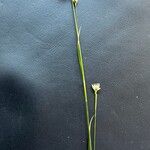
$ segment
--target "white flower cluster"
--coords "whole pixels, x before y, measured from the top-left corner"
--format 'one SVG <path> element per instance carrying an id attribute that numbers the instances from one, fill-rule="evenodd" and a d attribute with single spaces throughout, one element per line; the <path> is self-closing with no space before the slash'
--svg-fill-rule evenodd
<path id="1" fill-rule="evenodd" d="M 101 83 L 93 83 L 92 85 L 92 89 L 96 92 L 97 92 L 101 89 L 100 84 Z"/>

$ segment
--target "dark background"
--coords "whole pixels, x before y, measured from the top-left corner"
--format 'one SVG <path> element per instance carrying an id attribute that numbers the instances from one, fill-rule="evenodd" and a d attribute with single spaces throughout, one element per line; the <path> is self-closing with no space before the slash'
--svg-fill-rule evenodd
<path id="1" fill-rule="evenodd" d="M 76 55 L 74 25 L 70 0 L 0 0 L 0 150 L 86 150 L 86 135 L 84 111 L 84 106 L 80 73 Z M 90 88 L 90 84 L 94 82 L 101 82 L 102 90 L 99 96 L 98 117 L 97 150 L 150 150 L 150 51 L 150 2 L 147 0 L 79 0 L 78 11 L 80 25 L 82 26 L 81 37 L 88 88 L 89 99 L 92 105 L 93 99 L 93 94 Z M 93 110 L 91 105 L 90 110 Z"/>

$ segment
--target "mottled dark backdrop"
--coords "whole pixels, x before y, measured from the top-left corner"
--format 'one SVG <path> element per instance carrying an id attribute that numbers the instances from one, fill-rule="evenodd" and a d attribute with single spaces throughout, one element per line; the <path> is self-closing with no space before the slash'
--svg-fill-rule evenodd
<path id="1" fill-rule="evenodd" d="M 84 107 L 81 80 L 77 61 L 75 45 L 74 25 L 70 0 L 0 0 L 0 150 L 86 150 L 86 136 L 84 112 Z M 79 0 L 78 12 L 80 25 L 82 26 L 81 37 L 89 90 L 88 90 L 91 104 L 93 100 L 93 95 L 89 85 L 94 82 L 100 82 L 102 86 L 98 114 L 97 150 L 150 150 L 150 0 Z"/>

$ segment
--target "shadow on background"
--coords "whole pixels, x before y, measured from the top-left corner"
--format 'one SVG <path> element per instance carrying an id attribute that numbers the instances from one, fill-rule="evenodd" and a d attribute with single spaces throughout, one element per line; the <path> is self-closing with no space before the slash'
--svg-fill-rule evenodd
<path id="1" fill-rule="evenodd" d="M 25 79 L 21 79 L 16 76 L 11 74 L 8 74 L 4 76 L 0 76 L 0 99 L 1 97 L 0 104 L 0 149 L 3 150 L 24 150 L 28 149 L 28 150 L 32 149 L 34 145 L 34 141 L 33 139 L 34 135 L 35 115 L 36 110 L 35 108 L 34 101 L 35 101 L 31 93 L 32 90 L 28 83 Z"/>

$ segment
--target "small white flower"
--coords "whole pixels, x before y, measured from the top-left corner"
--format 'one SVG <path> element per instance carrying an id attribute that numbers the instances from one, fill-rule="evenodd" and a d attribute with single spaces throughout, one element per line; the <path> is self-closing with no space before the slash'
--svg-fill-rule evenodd
<path id="1" fill-rule="evenodd" d="M 101 89 L 100 84 L 101 83 L 93 83 L 92 85 L 92 89 L 96 92 L 97 92 Z"/>

